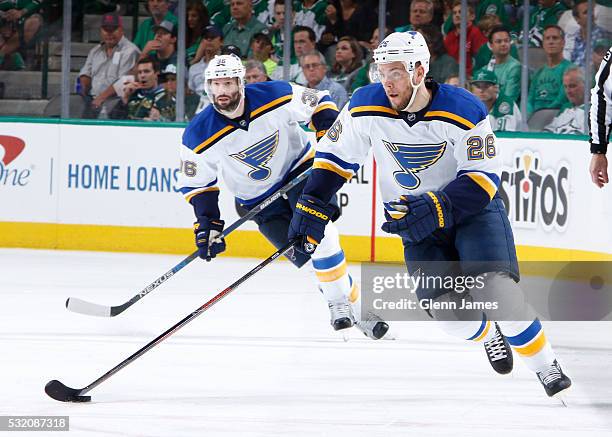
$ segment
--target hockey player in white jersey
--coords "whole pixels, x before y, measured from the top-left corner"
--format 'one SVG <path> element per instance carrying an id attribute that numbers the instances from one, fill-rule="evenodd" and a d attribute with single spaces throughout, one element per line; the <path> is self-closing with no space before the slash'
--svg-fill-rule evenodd
<path id="1" fill-rule="evenodd" d="M 419 32 L 391 33 L 373 53 L 379 82 L 358 89 L 318 145 L 312 173 L 299 200 L 290 225 L 289 237 L 298 239 L 298 245 L 324 239 L 326 221 L 311 211 L 326 211 L 333 195 L 361 166 L 371 148 L 377 163 L 380 187 L 387 219 L 382 230 L 402 237 L 407 270 L 412 274 L 424 273 L 433 276 L 444 272 L 435 267 L 457 261 L 464 275 L 487 275 L 483 294 L 504 288 L 505 298 L 515 298 L 521 306 L 525 302 L 517 284 L 519 273 L 512 233 L 502 201 L 497 193 L 500 180 L 501 165 L 494 136 L 483 104 L 474 96 L 463 89 L 426 80 L 430 57 L 426 42 Z M 484 343 L 489 360 L 496 371 L 506 374 L 512 370 L 512 355 L 508 342 L 536 374 L 549 396 L 556 395 L 570 386 L 571 380 L 562 372 L 538 318 L 518 322 L 499 320 L 499 325 L 480 311 L 481 318 L 452 322 L 434 309 L 431 314 L 449 334 L 465 339 Z M 451 295 L 448 289 L 418 290 L 417 297 L 443 301 Z M 487 296 L 479 296 L 471 289 L 473 299 L 486 300 Z"/>
<path id="2" fill-rule="evenodd" d="M 209 261 L 225 250 L 226 242 L 215 238 L 223 231 L 224 224 L 218 205 L 219 190 L 216 177 L 221 174 L 226 185 L 243 208 L 250 209 L 279 189 L 283 185 L 312 166 L 314 150 L 299 122 L 310 123 L 316 130 L 317 138 L 321 138 L 337 116 L 338 110 L 326 91 L 322 92 L 279 81 L 272 81 L 248 85 L 244 83 L 245 70 L 239 58 L 233 55 L 222 55 L 214 58 L 205 71 L 205 90 L 212 104 L 194 118 L 185 130 L 181 150 L 181 172 L 178 183 L 181 192 L 194 208 L 196 218 L 195 237 L 200 257 Z M 326 235 L 312 256 L 295 251 L 288 256 L 294 265 L 301 267 L 312 259 L 317 285 L 327 300 L 331 315 L 331 323 L 335 330 L 347 329 L 354 325 L 370 338 L 379 339 L 388 331 L 388 325 L 372 314 L 362 320 L 359 302 L 359 289 L 348 273 L 345 257 L 339 243 L 339 234 L 332 222 L 326 226 Z M 304 185 L 304 181 L 260 212 L 254 219 L 263 235 L 278 249 L 288 243 L 287 232 L 293 209 Z M 330 199 L 330 217 L 333 221 L 340 215 L 335 199 Z"/>

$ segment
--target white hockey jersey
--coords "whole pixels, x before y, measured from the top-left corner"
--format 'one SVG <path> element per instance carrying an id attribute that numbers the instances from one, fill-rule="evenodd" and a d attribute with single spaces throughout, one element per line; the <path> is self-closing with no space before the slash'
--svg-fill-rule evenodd
<path id="1" fill-rule="evenodd" d="M 250 206 L 262 200 L 282 186 L 289 172 L 314 156 L 314 149 L 299 123 L 311 123 L 317 132 L 317 138 L 321 137 L 337 116 L 338 110 L 326 91 L 318 91 L 285 82 L 270 81 L 245 86 L 245 115 L 239 119 L 233 120 L 221 115 L 210 105 L 193 119 L 185 130 L 181 150 L 181 172 L 178 179 L 178 187 L 188 201 L 198 194 L 218 190 L 217 177 L 220 173 L 226 185 L 242 205 Z"/>
<path id="2" fill-rule="evenodd" d="M 500 179 L 501 164 L 496 145 L 496 139 L 491 128 L 484 105 L 474 96 L 465 90 L 457 87 L 428 82 L 427 86 L 433 91 L 433 97 L 428 107 L 417 113 L 398 112 L 392 108 L 381 84 L 374 84 L 358 89 L 341 112 L 338 119 L 317 146 L 314 168 L 329 170 L 349 180 L 364 161 L 371 147 L 378 167 L 379 185 L 385 207 L 393 217 L 395 211 L 387 204 L 405 194 L 418 195 L 429 191 L 443 189 L 452 182 L 454 187 L 447 192 L 453 202 L 453 206 L 459 208 L 471 202 L 484 207 L 496 194 Z M 467 207 L 465 213 L 476 212 Z"/>

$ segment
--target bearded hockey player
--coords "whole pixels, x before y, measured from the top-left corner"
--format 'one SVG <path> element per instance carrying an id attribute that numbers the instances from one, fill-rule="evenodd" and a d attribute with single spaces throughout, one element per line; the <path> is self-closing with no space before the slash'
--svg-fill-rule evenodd
<path id="1" fill-rule="evenodd" d="M 182 171 L 179 180 L 180 190 L 193 207 L 196 218 L 195 239 L 201 258 L 209 261 L 225 250 L 226 242 L 216 238 L 223 231 L 224 225 L 218 205 L 219 190 L 217 176 L 221 174 L 225 183 L 240 205 L 248 210 L 272 194 L 289 181 L 312 166 L 314 150 L 299 123 L 311 123 L 320 139 L 338 115 L 338 110 L 326 91 L 322 92 L 279 81 L 271 81 L 244 86 L 245 70 L 239 58 L 234 55 L 221 55 L 214 58 L 205 71 L 205 90 L 212 103 L 192 120 L 185 130 L 181 150 Z M 326 237 L 318 241 L 319 245 L 312 256 L 295 251 L 289 257 L 291 262 L 299 268 L 312 260 L 317 285 L 327 300 L 331 315 L 331 324 L 335 330 L 351 328 L 354 324 L 371 339 L 379 339 L 388 331 L 388 325 L 372 313 L 361 318 L 358 287 L 348 273 L 345 257 L 339 243 L 339 236 L 335 225 L 329 223 L 326 227 Z M 304 181 L 260 212 L 254 219 L 263 235 L 278 249 L 288 243 L 287 233 L 294 206 L 304 186 Z M 335 197 L 328 198 L 329 208 L 329 219 L 334 220 L 340 215 Z"/>
<path id="2" fill-rule="evenodd" d="M 425 273 L 432 276 L 447 273 L 441 265 L 460 265 L 462 275 L 480 275 L 486 278 L 485 288 L 470 291 L 471 299 L 483 301 L 496 290 L 503 290 L 503 298 L 517 306 L 526 305 L 518 283 L 519 274 L 512 232 L 503 203 L 498 194 L 501 166 L 495 138 L 482 103 L 466 90 L 426 79 L 430 56 L 426 41 L 419 32 L 393 33 L 383 40 L 374 53 L 376 82 L 356 91 L 324 138 L 318 143 L 313 170 L 299 200 L 290 225 L 289 238 L 297 238 L 296 249 L 308 250 L 308 243 L 322 241 L 327 230 L 326 223 L 316 211 L 329 216 L 333 195 L 361 166 L 371 148 L 377 163 L 380 185 L 387 220 L 382 230 L 401 236 L 408 273 L 413 274 Z M 496 323 L 481 310 L 470 320 L 452 320 L 440 311 L 432 310 L 430 314 L 448 334 L 472 341 L 483 342 L 491 365 L 499 373 L 510 373 L 513 363 L 510 345 L 536 374 L 550 397 L 559 393 L 571 386 L 571 381 L 562 371 L 538 319 L 533 317 Z M 442 302 L 457 294 L 446 289 L 419 289 L 416 296 Z M 299 205 L 308 205 L 307 211 Z"/>

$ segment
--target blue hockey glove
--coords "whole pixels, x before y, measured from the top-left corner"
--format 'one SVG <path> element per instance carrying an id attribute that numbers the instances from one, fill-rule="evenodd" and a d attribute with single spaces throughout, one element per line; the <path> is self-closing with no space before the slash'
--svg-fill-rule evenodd
<path id="1" fill-rule="evenodd" d="M 309 255 L 313 253 L 324 237 L 324 229 L 334 213 L 334 209 L 315 197 L 302 194 L 296 204 L 293 216 L 289 226 L 289 230 L 288 234 L 289 240 L 295 239 L 295 246 L 297 250 L 305 254 Z"/>
<path id="2" fill-rule="evenodd" d="M 200 258 L 210 261 L 226 249 L 226 244 L 223 238 L 218 241 L 215 239 L 222 233 L 224 226 L 224 221 L 219 219 L 210 219 L 205 216 L 198 216 L 198 221 L 194 225 L 194 229 L 196 245 L 198 248 Z"/>
<path id="3" fill-rule="evenodd" d="M 399 212 L 405 212 L 404 216 L 394 220 L 385 210 L 385 214 L 388 221 L 382 225 L 382 230 L 389 233 L 397 234 L 411 242 L 415 243 L 421 241 L 438 229 L 452 227 L 454 223 L 453 219 L 451 202 L 447 196 L 443 191 L 431 191 L 418 196 L 401 196 L 400 201 L 390 203 Z"/>

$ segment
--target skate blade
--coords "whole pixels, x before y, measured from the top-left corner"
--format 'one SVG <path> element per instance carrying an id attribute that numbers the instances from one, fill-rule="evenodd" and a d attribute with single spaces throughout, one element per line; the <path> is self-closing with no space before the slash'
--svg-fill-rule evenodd
<path id="1" fill-rule="evenodd" d="M 552 396 L 552 398 L 556 399 L 563 407 L 568 408 L 569 404 L 568 400 L 568 396 L 567 396 L 571 386 L 559 392 Z"/>

